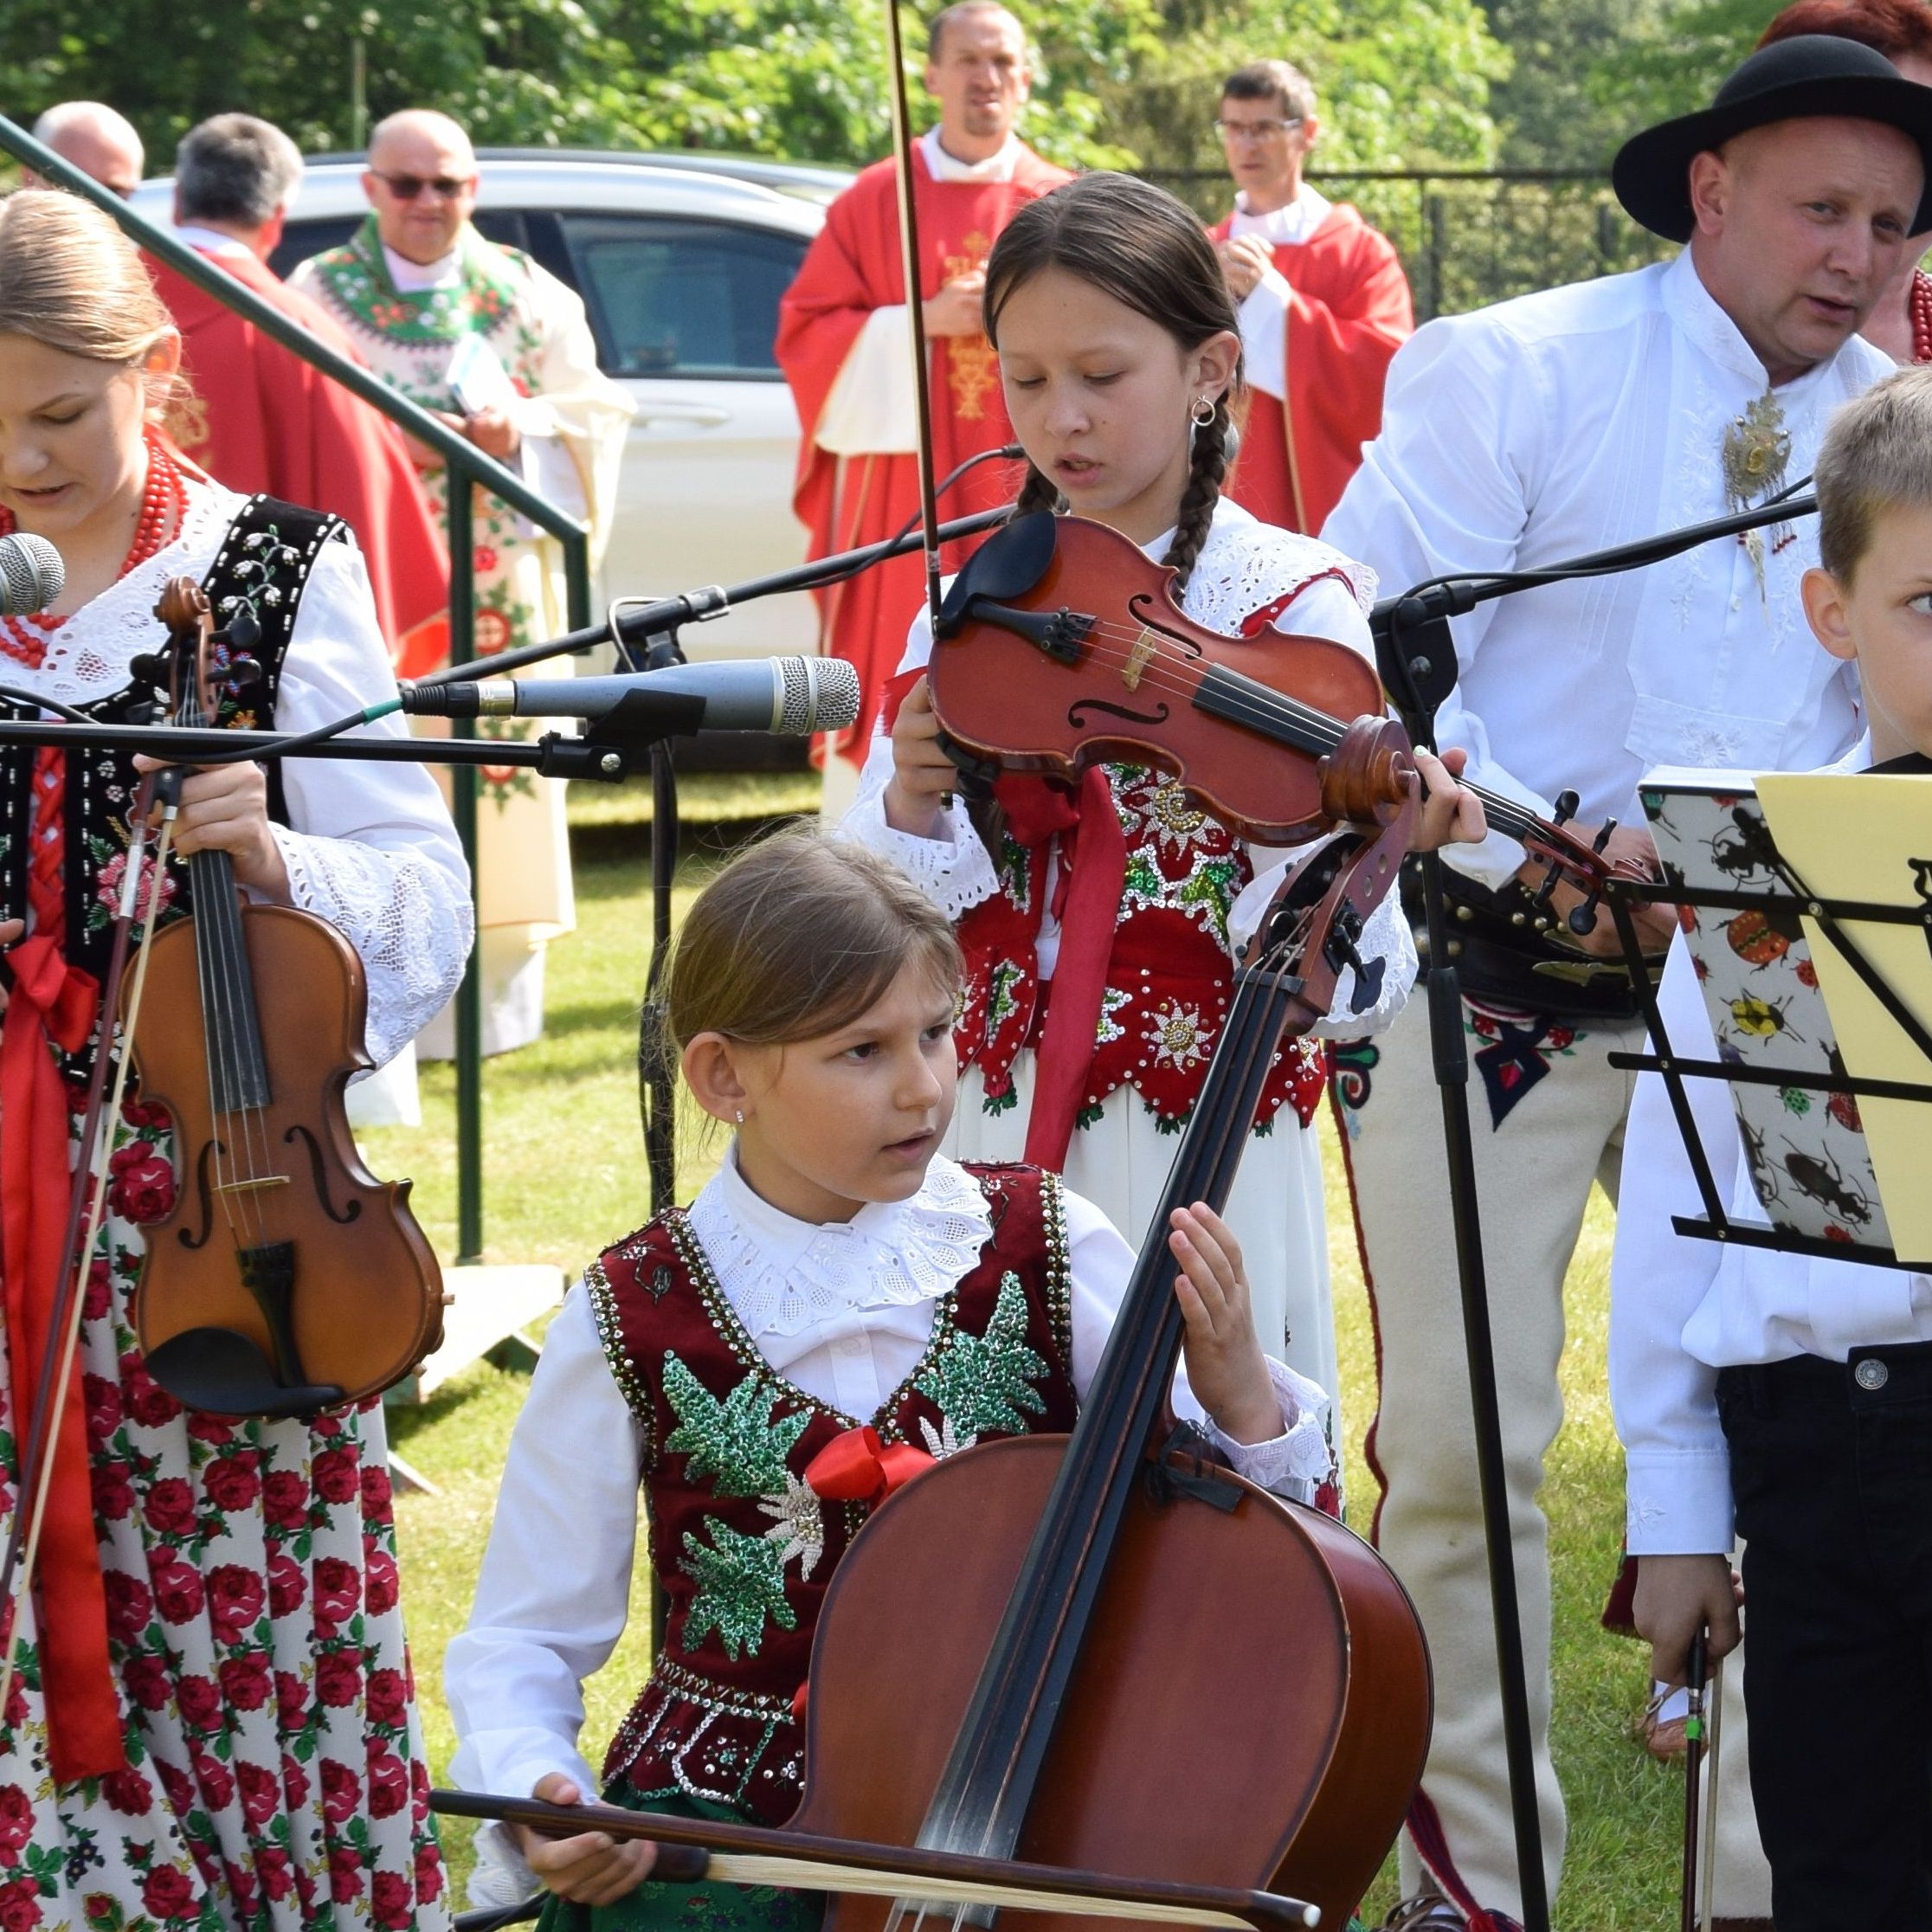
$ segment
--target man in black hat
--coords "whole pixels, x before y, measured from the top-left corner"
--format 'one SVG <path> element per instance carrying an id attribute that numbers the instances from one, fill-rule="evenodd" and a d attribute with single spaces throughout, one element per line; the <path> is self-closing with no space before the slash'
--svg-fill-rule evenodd
<path id="1" fill-rule="evenodd" d="M 1898 266 L 1907 235 L 1931 227 L 1932 94 L 1853 42 L 1809 36 L 1761 49 L 1725 81 L 1710 109 L 1639 134 L 1616 158 L 1616 191 L 1636 220 L 1687 248 L 1671 262 L 1431 323 L 1393 361 L 1381 432 L 1322 535 L 1396 589 L 1446 573 L 1520 570 L 1762 503 L 1806 476 L 1829 414 L 1891 368 L 1856 332 Z M 1439 712 L 1439 742 L 1469 749 L 1468 777 L 1550 817 L 1559 793 L 1575 790 L 1585 837 L 1612 818 L 1611 857 L 1654 865 L 1636 788 L 1652 764 L 1811 768 L 1838 757 L 1857 736 L 1854 684 L 1807 636 L 1797 584 L 1817 555 L 1813 524 L 1800 518 L 1625 575 L 1542 588 L 1483 605 L 1454 624 L 1459 684 Z M 1351 1178 L 1381 1342 L 1381 1404 L 1370 1448 L 1384 1491 L 1376 1539 L 1417 1601 L 1433 1650 L 1437 1698 L 1434 1743 L 1404 1848 L 1405 1928 L 1489 1927 L 1521 1912 L 1459 1304 L 1425 1002 L 1414 1002 L 1345 1085 Z M 1476 1155 L 1549 1892 L 1555 1895 L 1565 1832 L 1562 1800 L 1549 1760 L 1550 1602 L 1546 1525 L 1536 1497 L 1562 1416 L 1562 1280 L 1594 1179 L 1613 1197 L 1632 1079 L 1607 1060 L 1644 1040 L 1607 918 L 1577 944 L 1531 896 L 1541 873 L 1518 844 L 1496 835 L 1447 855 L 1472 1059 Z M 1708 1499 L 1691 1466 L 1631 1489 L 1630 1547 L 1663 1554 Z M 1764 1908 L 1719 1902 L 1741 1923 Z M 1646 931 L 1660 954 L 1670 928 L 1659 918 Z"/>

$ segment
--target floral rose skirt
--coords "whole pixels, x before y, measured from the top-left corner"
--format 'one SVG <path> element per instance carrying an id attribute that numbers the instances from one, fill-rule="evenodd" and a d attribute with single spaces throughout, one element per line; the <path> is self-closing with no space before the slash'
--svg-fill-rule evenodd
<path id="1" fill-rule="evenodd" d="M 57 1787 L 49 1775 L 31 1599 L 16 1635 L 16 1676 L 0 1736 L 0 1932 L 120 1932 L 124 1927 L 254 1932 L 447 1926 L 448 1913 L 402 1620 L 383 1425 L 379 1403 L 315 1421 L 232 1422 L 184 1409 L 147 1376 L 131 1322 L 144 1221 L 166 1212 L 174 1186 L 164 1116 L 130 1104 L 113 1165 L 109 1215 L 87 1287 L 81 1356 L 94 1508 L 130 1768 L 104 1779 Z M 16 1505 L 18 1450 L 3 1335 L 0 1341 L 0 1536 Z"/>

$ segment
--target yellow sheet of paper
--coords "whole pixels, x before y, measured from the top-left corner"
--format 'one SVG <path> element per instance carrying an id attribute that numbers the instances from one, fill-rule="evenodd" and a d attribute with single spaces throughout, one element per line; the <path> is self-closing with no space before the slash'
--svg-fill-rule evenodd
<path id="1" fill-rule="evenodd" d="M 1762 774 L 1757 788 L 1777 847 L 1810 892 L 1827 899 L 1892 905 L 1919 911 L 1932 910 L 1932 776 L 1816 774 Z M 1896 1252 L 1903 1260 L 1932 1259 L 1932 1103 L 1862 1098 L 1859 1109 Z M 1852 1077 L 1932 1083 L 1932 1065 L 1810 918 L 1804 928 L 1845 1069 Z M 1926 925 L 1839 922 L 1849 938 L 1925 1029 L 1932 1033 L 1932 947 Z"/>

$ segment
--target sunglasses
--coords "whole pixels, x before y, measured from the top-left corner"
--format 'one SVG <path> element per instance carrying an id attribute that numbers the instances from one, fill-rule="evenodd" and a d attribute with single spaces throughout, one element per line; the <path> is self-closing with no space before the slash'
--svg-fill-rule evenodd
<path id="1" fill-rule="evenodd" d="M 1246 121 L 1217 120 L 1213 124 L 1214 131 L 1224 141 L 1259 142 L 1276 137 L 1303 125 L 1302 117 L 1286 119 L 1271 119 Z"/>
<path id="2" fill-rule="evenodd" d="M 409 174 L 390 174 L 370 170 L 400 200 L 413 201 L 428 190 L 443 200 L 454 200 L 470 190 L 475 185 L 475 177 L 460 179 L 441 177 L 427 178 Z"/>

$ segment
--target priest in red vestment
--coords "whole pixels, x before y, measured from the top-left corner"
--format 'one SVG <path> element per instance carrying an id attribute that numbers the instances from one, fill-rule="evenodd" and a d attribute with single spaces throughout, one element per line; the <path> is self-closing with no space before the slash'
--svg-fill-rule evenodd
<path id="1" fill-rule="evenodd" d="M 870 166 L 834 203 L 782 305 L 776 352 L 795 399 L 802 435 L 794 503 L 817 557 L 893 535 L 919 510 L 914 401 L 894 163 Z M 1011 441 L 994 351 L 980 325 L 983 267 L 995 239 L 1021 206 L 1071 178 L 1021 143 L 1013 129 L 1031 84 L 1024 31 L 1017 19 L 993 0 L 964 0 L 937 15 L 931 30 L 925 84 L 939 104 L 939 125 L 916 143 L 914 165 L 923 320 L 928 342 L 936 481 L 969 457 Z M 886 679 L 896 669 L 923 594 L 923 565 L 916 551 L 820 594 L 822 647 L 850 660 L 860 672 L 865 706 L 855 726 L 828 744 L 828 812 L 839 809 L 854 785 Z M 982 463 L 940 502 L 942 518 L 957 517 L 1009 499 L 1021 473 L 1016 462 Z M 947 569 L 957 569 L 965 551 L 956 544 L 946 554 Z"/>
<path id="2" fill-rule="evenodd" d="M 1414 329 L 1409 289 L 1394 246 L 1347 204 L 1332 204 L 1302 179 L 1302 163 L 1319 134 L 1313 88 L 1287 61 L 1268 60 L 1240 69 L 1224 85 L 1218 126 L 1238 192 L 1233 212 L 1211 231 L 1239 306 L 1252 403 L 1228 493 L 1260 519 L 1317 535 L 1360 462 L 1362 447 L 1380 431 L 1385 375 L 1395 351 Z"/>
<path id="3" fill-rule="evenodd" d="M 261 493 L 343 516 L 363 551 L 383 632 L 398 662 L 430 661 L 444 648 L 448 576 L 447 549 L 419 486 L 403 436 L 388 419 L 165 265 L 151 261 L 158 291 L 183 333 L 184 367 L 193 390 L 171 424 L 184 451 L 218 481 L 241 493 Z M 287 287 L 265 263 L 280 237 L 287 205 L 302 171 L 299 153 L 283 132 L 253 117 L 231 113 L 203 123 L 184 137 L 177 151 L 175 221 L 179 237 L 338 352 L 360 361 L 345 333 L 311 299 Z"/>

